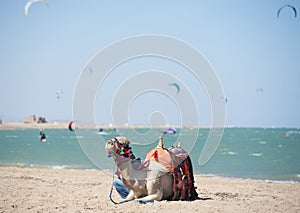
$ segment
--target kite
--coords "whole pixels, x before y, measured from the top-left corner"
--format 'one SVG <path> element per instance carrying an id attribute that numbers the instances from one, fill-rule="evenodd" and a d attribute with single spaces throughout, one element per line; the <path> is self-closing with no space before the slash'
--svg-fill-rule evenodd
<path id="1" fill-rule="evenodd" d="M 177 95 L 180 91 L 180 88 L 178 84 L 176 83 L 170 83 L 169 86 L 174 86 L 177 90 Z"/>
<path id="2" fill-rule="evenodd" d="M 262 93 L 263 91 L 263 89 L 261 88 L 257 88 L 256 91 L 258 93 Z"/>
<path id="3" fill-rule="evenodd" d="M 223 99 L 226 104 L 228 102 L 228 98 L 224 97 L 221 97 L 222 101 Z"/>
<path id="4" fill-rule="evenodd" d="M 56 95 L 57 99 L 60 99 L 60 97 L 63 93 L 63 91 L 59 90 L 56 92 Z"/>
<path id="5" fill-rule="evenodd" d="M 27 16 L 28 15 L 28 11 L 31 5 L 36 2 L 41 2 L 45 5 L 48 6 L 47 2 L 44 0 L 28 0 L 25 4 L 24 11 L 25 9 L 25 15 Z"/>
<path id="6" fill-rule="evenodd" d="M 71 121 L 70 123 L 69 121 L 68 127 L 70 131 L 74 131 L 74 129 L 72 127 L 73 121 Z"/>
<path id="7" fill-rule="evenodd" d="M 292 10 L 293 8 L 294 14 L 295 19 L 297 16 L 297 11 L 295 7 L 291 5 L 287 4 L 283 6 L 277 11 L 277 18 L 279 18 L 279 16 L 282 10 L 283 9 L 287 7 L 291 8 Z"/>
<path id="8" fill-rule="evenodd" d="M 176 129 L 172 128 L 168 128 L 164 130 L 163 129 L 163 134 L 175 134 L 176 133 Z"/>

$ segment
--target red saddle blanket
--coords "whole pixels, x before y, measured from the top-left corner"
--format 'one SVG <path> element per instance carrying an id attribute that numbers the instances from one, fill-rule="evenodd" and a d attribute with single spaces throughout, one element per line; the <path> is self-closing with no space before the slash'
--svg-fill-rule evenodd
<path id="1" fill-rule="evenodd" d="M 167 149 L 160 147 L 156 147 L 147 153 L 143 166 L 149 166 L 151 161 L 151 165 L 157 166 L 157 169 L 161 169 L 162 171 L 171 172 L 173 175 L 173 195 L 172 200 L 194 200 L 198 198 L 198 195 L 196 191 L 196 187 L 194 185 L 194 179 L 192 163 L 190 158 L 187 152 L 181 148 L 177 148 L 173 147 L 169 149 Z"/>

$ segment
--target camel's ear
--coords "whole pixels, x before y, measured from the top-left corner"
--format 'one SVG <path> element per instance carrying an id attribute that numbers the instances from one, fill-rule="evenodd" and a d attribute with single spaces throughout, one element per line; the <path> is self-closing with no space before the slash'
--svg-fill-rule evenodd
<path id="1" fill-rule="evenodd" d="M 119 141 L 120 145 L 125 145 L 125 146 L 130 144 L 130 140 L 125 138 L 126 137 L 117 137 L 118 141 Z"/>
<path id="2" fill-rule="evenodd" d="M 106 143 L 114 143 L 113 139 L 109 139 L 111 140 L 107 140 Z"/>
<path id="3" fill-rule="evenodd" d="M 130 145 L 130 141 L 131 140 L 127 139 L 125 140 L 125 144 L 129 146 Z"/>
<path id="4" fill-rule="evenodd" d="M 178 142 L 177 147 L 177 148 L 181 148 L 181 142 Z"/>

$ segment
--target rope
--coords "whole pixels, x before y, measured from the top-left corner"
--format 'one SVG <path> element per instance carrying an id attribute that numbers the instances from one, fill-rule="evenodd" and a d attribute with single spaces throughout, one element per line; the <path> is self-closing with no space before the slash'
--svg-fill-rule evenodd
<path id="1" fill-rule="evenodd" d="M 113 183 L 110 191 L 110 195 L 109 196 L 111 201 L 115 204 L 122 204 L 130 201 L 134 201 L 132 200 L 124 200 L 120 202 L 117 202 L 112 199 L 113 185 Z"/>

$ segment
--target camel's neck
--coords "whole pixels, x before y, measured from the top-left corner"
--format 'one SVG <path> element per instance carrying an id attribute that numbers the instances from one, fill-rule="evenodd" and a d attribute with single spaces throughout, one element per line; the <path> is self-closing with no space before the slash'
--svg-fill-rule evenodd
<path id="1" fill-rule="evenodd" d="M 127 182 L 133 180 L 144 180 L 146 177 L 146 173 L 147 169 L 146 168 L 140 169 L 140 161 L 133 160 L 129 158 L 122 158 L 120 155 L 116 154 L 115 153 L 114 159 L 117 166 L 121 174 L 122 178 L 122 181 L 124 178 Z M 129 184 L 131 183 L 126 183 Z"/>
<path id="2" fill-rule="evenodd" d="M 133 161 L 129 158 L 122 158 L 120 155 L 116 154 L 115 153 L 114 159 L 116 164 L 118 168 L 121 173 L 122 177 L 126 179 L 130 179 L 131 178 L 133 174 L 132 173 L 132 169 L 133 171 L 131 161 Z"/>

